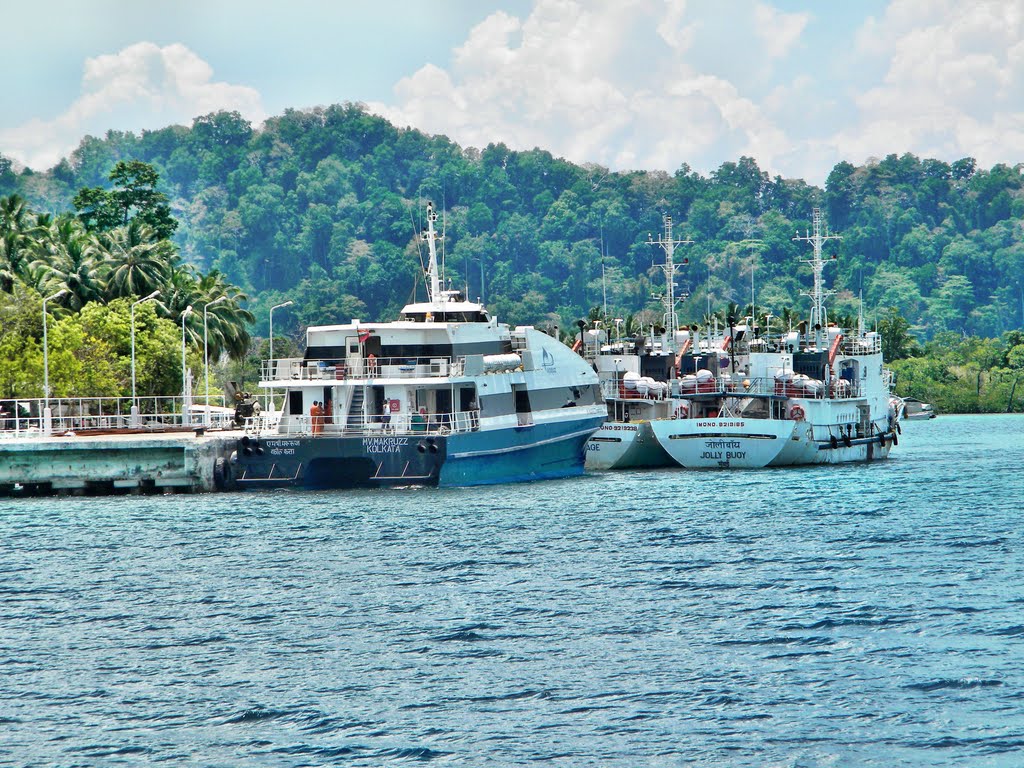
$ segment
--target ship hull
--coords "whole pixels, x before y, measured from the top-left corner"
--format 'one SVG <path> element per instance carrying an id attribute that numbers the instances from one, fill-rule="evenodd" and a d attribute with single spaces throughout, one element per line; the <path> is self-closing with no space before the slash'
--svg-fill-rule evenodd
<path id="1" fill-rule="evenodd" d="M 241 489 L 286 487 L 316 489 L 337 488 L 423 486 L 469 486 L 529 481 L 581 475 L 584 470 L 584 444 L 603 419 L 596 417 L 565 422 L 495 429 L 461 434 L 319 436 L 244 438 L 238 442 L 233 468 L 234 484 Z"/>
<path id="2" fill-rule="evenodd" d="M 811 426 L 805 422 L 779 420 L 731 419 L 679 419 L 654 422 L 652 428 L 659 443 L 679 466 L 690 469 L 742 469 L 880 460 L 887 457 L 892 446 L 898 439 L 893 431 L 881 432 L 870 437 L 847 439 L 817 439 Z M 840 432 L 837 424 L 834 432 Z"/>
<path id="3" fill-rule="evenodd" d="M 593 470 L 656 468 L 670 467 L 676 464 L 658 442 L 652 430 L 650 422 L 630 423 L 622 422 L 606 422 L 586 443 L 586 469 Z"/>

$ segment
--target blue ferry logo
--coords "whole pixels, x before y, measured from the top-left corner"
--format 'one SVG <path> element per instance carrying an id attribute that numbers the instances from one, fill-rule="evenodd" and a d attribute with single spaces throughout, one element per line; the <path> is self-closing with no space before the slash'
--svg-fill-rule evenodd
<path id="1" fill-rule="evenodd" d="M 546 368 L 550 368 L 554 367 L 555 362 L 553 356 L 548 349 L 544 348 L 542 351 L 542 366 Z"/>

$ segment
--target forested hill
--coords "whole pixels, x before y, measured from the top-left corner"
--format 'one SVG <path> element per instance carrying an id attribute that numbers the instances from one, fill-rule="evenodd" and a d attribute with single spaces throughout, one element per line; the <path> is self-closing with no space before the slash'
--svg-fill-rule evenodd
<path id="1" fill-rule="evenodd" d="M 769 177 L 749 157 L 726 163 L 706 177 L 691 170 L 612 172 L 596 165 L 574 165 L 541 150 L 515 152 L 498 143 L 480 150 L 393 125 L 353 104 L 288 112 L 256 130 L 236 113 L 216 113 L 196 119 L 191 126 L 86 138 L 71 156 L 47 173 L 18 172 L 0 155 L 0 195 L 20 194 L 33 209 L 55 213 L 71 210 L 71 200 L 81 188 L 105 185 L 116 161 L 137 159 L 154 165 L 181 225 L 175 236 L 184 258 L 204 270 L 218 269 L 250 295 L 259 333 L 265 333 L 268 307 L 291 298 L 296 306 L 276 318 L 282 329 L 352 318 L 389 319 L 422 287 L 417 237 L 426 200 L 443 209 L 448 276 L 508 322 L 569 325 L 603 304 L 602 268 L 611 316 L 655 319 L 663 253 L 646 241 L 661 232 L 663 214 L 675 217 L 675 235 L 692 239 L 678 254 L 690 258 L 677 283 L 690 294 L 680 317 L 699 323 L 707 310 L 751 302 L 751 265 L 758 305 L 779 314 L 787 308 L 804 310 L 811 275 L 801 261 L 809 249 L 792 238 L 808 229 L 813 206 L 822 207 L 830 229 L 844 238 L 828 247 L 839 256 L 825 281 L 838 292 L 830 303 L 839 313 L 855 315 L 861 293 L 868 316 L 894 306 L 923 338 L 945 330 L 990 337 L 1024 325 L 1024 182 L 1020 166 L 980 169 L 970 157 L 951 163 L 896 154 L 860 167 L 843 162 L 833 169 L 823 190 L 800 181 Z"/>

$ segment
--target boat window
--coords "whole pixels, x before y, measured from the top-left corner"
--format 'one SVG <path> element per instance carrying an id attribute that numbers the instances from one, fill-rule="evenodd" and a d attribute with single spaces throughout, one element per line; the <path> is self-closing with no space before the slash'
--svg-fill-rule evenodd
<path id="1" fill-rule="evenodd" d="M 293 390 L 288 392 L 288 413 L 291 415 L 301 415 L 304 413 L 302 392 L 299 390 Z"/>

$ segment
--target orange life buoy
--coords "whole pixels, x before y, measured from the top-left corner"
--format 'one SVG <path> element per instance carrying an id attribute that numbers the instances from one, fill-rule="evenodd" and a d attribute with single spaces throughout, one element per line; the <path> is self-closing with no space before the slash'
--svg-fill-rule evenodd
<path id="1" fill-rule="evenodd" d="M 794 405 L 790 411 L 790 418 L 798 421 L 803 419 L 805 415 L 804 411 L 802 407 L 798 405 Z"/>

